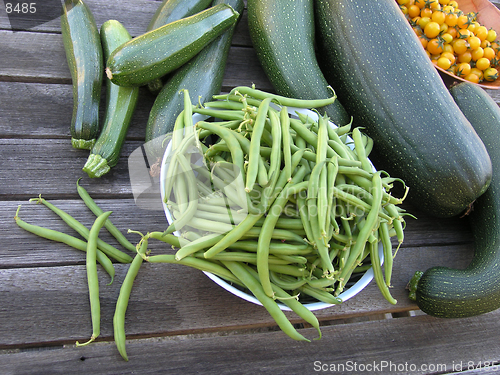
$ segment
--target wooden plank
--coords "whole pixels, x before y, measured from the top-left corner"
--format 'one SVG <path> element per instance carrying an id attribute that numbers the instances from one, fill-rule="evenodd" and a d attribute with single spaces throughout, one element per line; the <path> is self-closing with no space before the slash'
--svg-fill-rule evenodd
<path id="1" fill-rule="evenodd" d="M 0 82 L 0 95 L 2 102 L 0 109 L 0 138 L 61 138 L 68 139 L 70 135 L 70 126 L 73 107 L 72 85 L 68 84 L 58 84 L 11 82 Z M 138 102 L 128 132 L 128 139 L 144 140 L 146 126 L 150 109 L 155 99 L 146 88 L 141 88 Z M 105 99 L 105 91 L 103 87 L 100 111 L 100 121 L 104 121 Z"/>
<path id="2" fill-rule="evenodd" d="M 75 184 L 77 179 L 85 175 L 81 170 L 87 159 L 89 154 L 88 150 L 80 150 L 72 149 L 69 138 L 64 140 L 24 139 L 0 139 L 0 159 L 4 168 L 0 169 L 0 197 L 12 199 L 16 196 L 25 199 L 43 193 L 49 197 L 61 197 L 76 196 Z M 127 160 L 122 157 L 116 166 L 107 174 L 92 183 L 100 187 L 100 194 L 105 192 L 116 197 L 131 198 L 131 192 Z M 131 141 L 126 142 L 122 151 L 122 155 L 129 155 L 132 151 L 141 146 L 141 142 Z"/>
<path id="3" fill-rule="evenodd" d="M 50 251 L 50 247 L 41 240 L 34 247 L 24 240 L 25 236 L 20 230 L 14 231 L 9 240 L 16 249 L 16 254 L 10 254 L 11 258 L 26 258 L 16 263 L 28 262 L 28 268 L 14 268 L 0 269 L 0 319 L 3 323 L 0 327 L 0 347 L 65 343 L 84 339 L 90 328 L 90 317 L 84 261 L 84 254 L 75 251 L 75 261 L 82 265 L 39 267 L 35 265 L 51 262 L 62 250 Z M 198 271 L 184 266 L 163 264 L 144 264 L 135 283 L 127 312 L 127 333 L 130 337 L 139 336 L 156 336 L 253 328 L 276 325 L 272 319 L 262 307 L 244 301 L 222 289 Z M 415 304 L 408 299 L 406 287 L 408 281 L 416 270 L 423 270 L 436 265 L 437 259 L 444 265 L 461 268 L 468 264 L 472 255 L 468 246 L 451 246 L 407 248 L 401 249 L 395 263 L 392 281 L 392 292 L 398 303 L 392 306 L 383 298 L 374 282 L 354 297 L 337 306 L 315 312 L 319 319 L 326 321 L 415 310 Z M 115 282 L 110 286 L 104 286 L 110 279 L 99 266 L 102 319 L 101 335 L 103 340 L 112 340 L 112 319 L 116 299 L 128 265 L 116 264 Z M 168 251 L 168 246 L 156 244 L 152 254 Z M 290 311 L 288 315 L 294 322 L 302 321 Z"/>
<path id="4" fill-rule="evenodd" d="M 307 343 L 291 341 L 281 332 L 272 332 L 209 337 L 190 336 L 183 338 L 144 340 L 134 340 L 127 343 L 128 363 L 122 360 L 113 344 L 94 344 L 81 348 L 70 346 L 60 349 L 20 352 L 1 356 L 4 375 L 30 373 L 34 366 L 52 374 L 86 374 L 92 372 L 130 374 L 134 373 L 205 374 L 290 374 L 322 372 L 335 373 L 365 373 L 383 374 L 390 373 L 421 374 L 453 373 L 486 363 L 490 364 L 492 370 L 498 370 L 499 357 L 496 333 L 500 327 L 500 312 L 496 311 L 482 316 L 457 320 L 444 320 L 423 316 L 347 324 L 324 327 L 322 340 Z M 314 337 L 313 329 L 304 329 L 304 335 Z M 484 373 L 478 370 L 466 373 Z"/>
<path id="5" fill-rule="evenodd" d="M 71 83 L 71 77 L 67 64 L 62 39 L 60 34 L 0 31 L 0 49 L 4 52 L 0 56 L 0 80 L 7 81 L 61 83 Z M 223 82 L 223 86 L 233 87 L 235 77 L 240 77 L 240 84 L 249 85 L 254 82 L 258 87 L 266 88 L 266 78 L 262 77 L 263 71 L 255 62 L 256 57 L 253 49 L 246 47 L 233 46 L 230 51 L 227 64 L 228 79 Z"/>
<path id="6" fill-rule="evenodd" d="M 66 245 L 53 243 L 49 240 L 44 240 L 21 229 L 16 225 L 13 219 L 18 206 L 22 206 L 19 214 L 20 218 L 29 223 L 76 235 L 60 218 L 44 206 L 28 202 L 28 198 L 35 198 L 40 194 L 58 207 L 65 211 L 89 228 L 92 224 L 95 217 L 85 206 L 80 199 L 62 199 L 52 198 L 43 191 L 39 190 L 23 200 L 5 201 L 0 203 L 0 227 L 4 228 L 4 247 L 0 247 L 0 268 L 19 267 L 26 267 L 31 264 L 40 266 L 81 264 L 83 255 L 76 251 L 70 251 Z M 416 254 L 412 259 L 407 259 L 403 262 L 417 262 L 416 255 L 420 253 L 420 248 L 428 249 L 440 246 L 459 247 L 463 249 L 464 255 L 473 253 L 473 242 L 464 241 L 471 230 L 465 224 L 454 219 L 438 220 L 426 217 L 425 219 L 409 223 L 405 231 L 406 239 L 394 262 L 401 263 L 401 255 Z M 130 229 L 144 233 L 151 231 L 161 231 L 165 229 L 166 221 L 158 194 L 155 199 L 158 205 L 149 205 L 147 210 L 143 205 L 138 204 L 131 198 L 109 199 L 95 199 L 105 212 L 109 210 L 113 211 L 111 218 L 114 223 L 124 234 Z M 83 179 L 80 184 L 87 188 L 93 197 L 99 191 L 101 187 L 89 184 L 94 180 Z M 104 230 L 100 236 L 106 241 L 121 248 L 112 237 Z M 138 235 L 126 234 L 130 241 L 138 241 Z M 75 180 L 71 182 L 72 195 L 76 192 Z M 17 248 L 15 252 L 11 252 L 13 248 Z M 435 259 L 442 259 L 436 255 Z M 445 257 L 442 261 L 449 261 Z M 150 244 L 154 247 L 154 241 Z M 422 236 L 425 231 L 426 235 Z"/>
<path id="7" fill-rule="evenodd" d="M 110 19 L 115 19 L 121 22 L 127 29 L 133 37 L 140 35 L 144 33 L 154 13 L 162 2 L 158 0 L 113 0 L 105 3 L 97 0 L 88 0 L 84 3 L 88 5 L 96 21 L 98 28 L 106 21 Z M 237 27 L 233 42 L 234 44 L 250 46 L 251 44 L 247 28 L 246 11 L 245 11 Z M 25 31 L 49 33 L 61 33 L 60 18 L 57 18 L 32 28 L 22 27 L 16 31 Z M 43 11 L 47 14 L 60 14 L 59 5 L 56 9 L 52 9 L 54 2 L 48 4 L 39 4 L 39 7 L 44 7 Z M 0 30 L 13 30 L 7 17 L 0 17 Z M 0 15 L 6 15 L 5 6 L 5 2 L 0 2 Z M 33 18 L 28 15 L 24 18 L 28 21 Z"/>

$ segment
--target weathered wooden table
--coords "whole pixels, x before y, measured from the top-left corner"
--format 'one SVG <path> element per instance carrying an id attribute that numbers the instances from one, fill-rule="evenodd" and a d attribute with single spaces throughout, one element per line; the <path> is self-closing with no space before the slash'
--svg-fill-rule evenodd
<path id="1" fill-rule="evenodd" d="M 3 1 L 0 5 L 0 225 L 3 240 L 0 249 L 0 374 L 115 374 L 192 373 L 215 374 L 227 373 L 248 374 L 262 373 L 285 374 L 323 373 L 397 373 L 430 374 L 458 372 L 469 374 L 497 373 L 500 360 L 500 311 L 465 319 L 437 319 L 423 314 L 408 298 L 405 286 L 415 271 L 438 265 L 465 267 L 473 256 L 473 247 L 467 219 L 454 218 L 445 220 L 430 218 L 409 207 L 419 220 L 408 220 L 406 239 L 395 260 L 392 294 L 399 300 L 394 306 L 385 301 L 373 282 L 357 296 L 338 306 L 316 312 L 322 323 L 323 339 L 309 343 L 295 342 L 278 329 L 264 308 L 242 300 L 222 289 L 197 270 L 175 265 L 144 264 L 135 282 L 126 316 L 128 363 L 121 358 L 114 344 L 112 321 L 116 299 L 128 265 L 116 264 L 116 281 L 108 287 L 108 277 L 99 266 L 102 316 L 101 335 L 97 342 L 85 347 L 75 348 L 75 340 L 86 340 L 91 332 L 91 326 L 84 253 L 37 237 L 17 227 L 13 219 L 17 208 L 21 205 L 20 217 L 29 222 L 73 234 L 58 218 L 44 207 L 27 201 L 40 194 L 89 226 L 95 219 L 76 194 L 76 180 L 83 176 L 81 183 L 105 210 L 113 210 L 113 222 L 124 232 L 130 229 L 143 232 L 165 229 L 165 218 L 159 203 L 155 210 L 137 206 L 132 193 L 128 167 L 128 156 L 143 144 L 145 124 L 154 98 L 144 89 L 119 163 L 111 173 L 99 179 L 90 179 L 81 170 L 89 153 L 71 148 L 69 130 L 72 107 L 71 81 L 65 58 L 58 19 L 25 31 L 11 32 Z M 226 70 L 223 90 L 254 83 L 259 89 L 272 90 L 252 50 L 245 14 L 237 29 Z M 118 18 L 134 36 L 142 33 L 160 2 L 151 0 L 87 0 L 99 26 L 108 19 Z M 317 337 L 315 330 L 304 326 L 300 331 L 309 338 Z M 302 323 L 293 313 L 286 313 L 300 328 Z M 101 237 L 113 244 L 114 239 L 102 230 Z M 138 241 L 138 235 L 128 234 L 130 241 Z M 495 100 L 500 98 L 497 92 L 490 91 Z"/>

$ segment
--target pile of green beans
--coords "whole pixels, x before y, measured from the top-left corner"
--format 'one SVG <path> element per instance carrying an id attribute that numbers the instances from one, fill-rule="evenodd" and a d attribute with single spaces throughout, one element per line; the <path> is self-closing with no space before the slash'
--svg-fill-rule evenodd
<path id="1" fill-rule="evenodd" d="M 296 340 L 307 340 L 291 326 L 277 303 L 289 305 L 292 310 L 319 330 L 319 325 L 302 303 L 318 300 L 330 304 L 341 303 L 341 295 L 354 275 L 373 267 L 375 280 L 384 297 L 392 304 L 397 303 L 389 291 L 394 257 L 393 236 L 398 248 L 403 241 L 406 212 L 399 206 L 405 199 L 392 196 L 390 190 L 397 181 L 408 191 L 404 182 L 374 168 L 368 158 L 374 142 L 358 128 L 351 129 L 350 123 L 339 127 L 331 126 L 327 117 L 318 113 L 317 120 L 295 109 L 320 107 L 333 102 L 336 96 L 322 100 L 301 100 L 283 97 L 248 87 L 237 87 L 229 93 L 215 96 L 212 101 L 195 106 L 190 102 L 188 93 L 184 90 L 184 110 L 177 118 L 172 135 L 165 173 L 163 197 L 172 219 L 166 231 L 147 233 L 144 238 L 156 238 L 172 244 L 176 254 L 144 255 L 146 261 L 186 264 L 212 273 L 251 292 L 267 309 L 285 333 Z M 205 115 L 207 119 L 193 124 L 193 113 Z M 383 267 L 379 257 L 379 245 L 383 247 L 384 263 Z"/>
<path id="2" fill-rule="evenodd" d="M 405 216 L 409 215 L 400 206 L 406 195 L 400 198 L 392 196 L 390 190 L 397 181 L 407 190 L 404 182 L 374 168 L 368 158 L 374 142 L 359 129 L 347 124 L 337 127 L 331 126 L 326 115 L 313 118 L 296 109 L 318 108 L 333 103 L 335 96 L 321 100 L 301 100 L 283 97 L 248 87 L 237 87 L 227 94 L 214 96 L 213 101 L 195 106 L 191 103 L 188 92 L 184 89 L 184 109 L 176 120 L 170 143 L 164 182 L 164 202 L 172 217 L 166 231 L 135 232 L 142 237 L 135 246 L 109 221 L 110 211 L 103 212 L 77 180 L 77 192 L 96 218 L 90 230 L 70 215 L 41 197 L 29 200 L 46 206 L 79 234 L 80 238 L 25 222 L 19 218 L 20 206 L 15 215 L 15 222 L 22 228 L 43 238 L 64 243 L 86 253 L 87 278 L 93 330 L 91 338 L 80 346 L 93 342 L 100 333 L 100 307 L 96 263 L 100 263 L 113 280 L 115 272 L 112 260 L 131 264 L 119 291 L 113 322 L 115 343 L 122 358 L 128 360 L 125 344 L 125 314 L 135 278 L 144 262 L 181 264 L 213 274 L 254 295 L 267 310 L 285 334 L 296 340 L 309 341 L 290 322 L 279 304 L 286 305 L 321 334 L 318 319 L 304 304 L 319 301 L 329 304 L 341 304 L 341 293 L 369 268 L 373 269 L 375 280 L 383 296 L 391 303 L 396 303 L 390 292 L 393 259 L 404 238 Z M 170 244 L 175 253 L 150 254 L 148 247 L 151 239 Z M 124 249 L 133 252 L 132 256 L 98 238 L 101 227 L 106 228 Z M 193 113 L 205 115 L 207 119 L 193 124 Z M 379 258 L 379 246 L 383 249 L 384 265 Z"/>

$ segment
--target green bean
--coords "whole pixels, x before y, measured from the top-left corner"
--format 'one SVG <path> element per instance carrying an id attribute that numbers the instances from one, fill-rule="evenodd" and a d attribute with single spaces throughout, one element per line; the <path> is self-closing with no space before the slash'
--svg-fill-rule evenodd
<path id="1" fill-rule="evenodd" d="M 252 97 L 246 96 L 240 94 L 234 95 L 236 94 L 218 94 L 220 95 L 215 95 L 214 94 L 213 99 L 221 101 L 230 101 L 243 102 L 251 106 L 256 107 L 260 106 L 262 100 L 257 99 Z"/>
<path id="2" fill-rule="evenodd" d="M 306 198 L 301 195 L 300 194 L 297 198 L 297 205 L 299 210 L 301 221 L 305 231 L 307 239 L 309 243 L 314 245 L 315 243 L 315 238 L 313 232 L 312 233 L 311 223 L 309 219 L 309 215 L 307 206 L 306 202 Z"/>
<path id="3" fill-rule="evenodd" d="M 151 238 L 162 241 L 171 245 L 174 247 L 179 248 L 181 247 L 180 241 L 178 237 L 172 234 L 166 234 L 163 232 L 150 232 L 147 234 L 148 238 Z"/>
<path id="4" fill-rule="evenodd" d="M 362 136 L 360 129 L 358 127 L 354 128 L 352 132 L 352 136 L 354 143 L 356 152 L 358 156 L 358 160 L 360 160 L 362 164 L 362 168 L 366 171 L 368 172 L 372 172 L 373 168 L 371 164 L 366 155 L 366 152 L 365 147 L 363 143 Z"/>
<path id="5" fill-rule="evenodd" d="M 184 110 L 182 110 L 176 118 L 173 129 L 172 134 L 172 150 L 174 150 L 178 147 L 181 142 L 183 137 L 184 137 Z"/>
<path id="6" fill-rule="evenodd" d="M 298 300 L 298 297 L 292 296 L 279 286 L 273 283 L 272 286 L 275 295 L 277 299 L 278 299 L 287 306 L 301 318 L 312 326 L 317 329 L 319 335 L 318 339 L 321 339 L 321 331 L 319 326 L 319 322 L 315 315 Z M 259 279 L 258 273 L 251 267 L 247 267 L 247 270 L 252 274 L 255 279 Z"/>
<path id="7" fill-rule="evenodd" d="M 385 222 L 380 222 L 379 229 L 379 237 L 381 241 L 383 247 L 384 261 L 385 283 L 388 287 L 391 287 L 391 282 L 393 263 L 392 243 L 390 238 L 389 229 L 389 225 Z"/>
<path id="8" fill-rule="evenodd" d="M 279 173 L 281 164 L 281 148 L 282 132 L 279 114 L 278 114 L 273 111 L 269 111 L 269 115 L 270 121 L 272 128 L 272 151 L 270 159 L 270 165 L 268 179 L 270 180 Z"/>
<path id="9" fill-rule="evenodd" d="M 318 121 L 317 145 L 316 150 L 316 163 L 320 163 L 322 161 L 326 159 L 327 153 L 328 130 L 327 127 L 328 127 L 327 123 L 328 119 L 322 116 L 319 116 Z"/>
<path id="10" fill-rule="evenodd" d="M 19 205 L 14 218 L 17 225 L 23 229 L 40 237 L 57 242 L 63 243 L 78 250 L 86 252 L 87 250 L 87 243 L 84 241 L 65 233 L 46 228 L 28 223 L 18 217 L 21 206 Z M 109 275 L 112 279 L 108 285 L 111 285 L 114 279 L 115 271 L 113 264 L 109 258 L 102 251 L 98 249 L 96 255 L 97 260 Z"/>
<path id="11" fill-rule="evenodd" d="M 287 187 L 292 184 L 296 183 L 295 176 L 284 188 L 271 206 L 262 226 L 261 234 L 258 239 L 257 258 L 257 268 L 262 286 L 266 295 L 273 298 L 274 294 L 269 277 L 269 245 L 271 241 L 273 231 L 277 221 L 282 212 L 283 208 L 288 201 L 288 194 Z"/>
<path id="12" fill-rule="evenodd" d="M 370 248 L 370 256 L 373 270 L 374 274 L 374 278 L 382 294 L 387 301 L 392 304 L 396 304 L 397 300 L 390 294 L 389 288 L 384 281 L 378 252 L 378 248 L 377 244 L 373 243 L 369 243 L 368 245 Z"/>
<path id="13" fill-rule="evenodd" d="M 235 129 L 241 124 L 241 120 L 232 120 L 228 121 L 219 121 L 216 123 L 220 126 L 230 129 Z M 210 135 L 214 133 L 210 132 L 212 131 L 199 129 L 198 136 L 199 139 L 204 139 Z M 198 123 L 202 122 L 203 123 L 205 121 L 201 121 Z"/>
<path id="14" fill-rule="evenodd" d="M 112 222 L 108 219 L 105 223 L 104 226 L 122 246 L 128 250 L 132 251 L 136 251 L 135 247 Z M 77 191 L 79 195 L 85 204 L 94 214 L 94 215 L 98 216 L 104 212 L 97 204 L 89 194 L 86 189 L 79 185 L 80 177 L 77 181 Z"/>
<path id="15" fill-rule="evenodd" d="M 367 216 L 365 224 L 358 234 L 356 241 L 353 245 L 346 263 L 346 265 L 339 276 L 341 285 L 345 285 L 346 281 L 345 278 L 350 271 L 355 267 L 355 262 L 363 251 L 369 237 L 378 224 L 380 207 L 382 200 L 382 188 L 381 173 L 378 172 L 373 175 L 372 181 L 373 203 L 372 207 Z"/>
<path id="16" fill-rule="evenodd" d="M 145 259 L 150 263 L 164 263 L 179 264 L 184 265 L 203 271 L 208 272 L 223 278 L 232 283 L 243 286 L 240 280 L 233 275 L 228 269 L 215 262 L 190 256 L 177 260 L 173 254 L 158 254 L 160 255 L 149 256 Z"/>
<path id="17" fill-rule="evenodd" d="M 253 264 L 257 263 L 257 253 L 252 253 L 237 251 L 224 251 L 217 254 L 212 257 L 210 261 L 232 261 Z M 283 265 L 297 263 L 297 259 L 286 259 L 274 256 L 269 256 L 268 260 L 270 265 Z M 197 252 L 192 255 L 198 258 L 204 258 L 204 254 Z"/>
<path id="18" fill-rule="evenodd" d="M 299 291 L 316 299 L 319 301 L 329 304 L 339 304 L 343 301 L 339 298 L 326 291 L 319 289 L 314 288 L 308 285 L 309 284 L 304 284 L 298 288 Z"/>
<path id="19" fill-rule="evenodd" d="M 287 107 L 282 107 L 280 114 L 280 121 L 282 129 L 283 158 L 284 160 L 284 172 L 287 178 L 287 181 L 291 180 L 292 176 L 291 155 L 292 155 L 291 146 L 290 123 L 290 119 L 288 114 Z"/>
<path id="20" fill-rule="evenodd" d="M 188 191 L 188 206 L 185 211 L 170 224 L 165 233 L 168 234 L 181 229 L 192 219 L 196 212 L 198 207 L 198 190 L 196 182 L 196 178 L 193 171 L 190 167 L 188 160 L 186 159 L 184 155 L 178 155 L 178 161 L 180 165 L 183 172 L 182 174 L 186 177 L 187 181 L 186 180 Z"/>
<path id="21" fill-rule="evenodd" d="M 259 163 L 260 151 L 261 138 L 264 131 L 265 123 L 267 117 L 270 100 L 272 99 L 268 98 L 262 101 L 262 103 L 258 110 L 257 115 L 253 129 L 252 133 L 252 137 L 250 143 L 250 149 L 248 155 L 248 166 L 246 178 L 245 191 L 249 192 L 252 190 L 255 183 L 258 172 Z"/>
<path id="22" fill-rule="evenodd" d="M 196 240 L 190 242 L 180 247 L 178 251 L 176 252 L 175 257 L 176 260 L 179 261 L 188 256 L 196 252 L 207 248 L 212 246 L 216 244 L 223 238 L 224 238 L 224 234 L 214 233 L 210 233 Z"/>
<path id="23" fill-rule="evenodd" d="M 100 309 L 99 286 L 98 276 L 96 264 L 97 248 L 97 242 L 99 231 L 103 227 L 104 223 L 112 212 L 111 211 L 107 211 L 97 217 L 94 222 L 91 228 L 87 244 L 86 259 L 87 280 L 88 286 L 93 331 L 90 339 L 86 342 L 81 344 L 77 341 L 75 346 L 84 346 L 94 341 L 100 334 Z"/>
<path id="24" fill-rule="evenodd" d="M 316 202 L 317 206 L 318 216 L 317 214 L 319 228 L 319 232 L 322 239 L 326 244 L 330 241 L 327 237 L 327 224 L 329 221 L 326 217 L 330 218 L 330 214 L 328 211 L 328 204 L 330 200 L 328 194 L 328 185 L 327 166 L 328 165 L 324 164 L 321 171 L 319 178 L 319 185 L 317 198 Z"/>
<path id="25" fill-rule="evenodd" d="M 305 244 L 292 244 L 284 242 L 275 242 L 271 241 L 269 245 L 269 254 L 276 255 L 303 255 L 312 254 L 314 250 L 312 246 Z M 250 252 L 257 252 L 257 242 L 253 241 L 239 240 L 233 244 L 228 247 L 228 249 L 242 250 Z"/>
<path id="26" fill-rule="evenodd" d="M 273 102 L 275 102 L 281 106 L 285 106 L 301 108 L 317 108 L 325 106 L 334 103 L 337 97 L 335 93 L 332 88 L 328 86 L 333 92 L 333 96 L 329 98 L 311 100 L 291 98 L 286 97 L 269 93 L 253 88 L 242 86 L 236 87 L 231 90 L 230 95 L 237 93 L 250 96 L 257 99 L 264 100 L 267 98 L 271 98 Z"/>
<path id="27" fill-rule="evenodd" d="M 396 232 L 397 237 L 398 241 L 398 249 L 404 240 L 404 235 L 403 224 L 404 220 L 400 217 L 399 213 L 397 210 L 396 206 L 392 204 L 389 204 L 385 206 L 385 208 L 390 215 L 395 219 L 392 223 Z"/>
<path id="28" fill-rule="evenodd" d="M 244 121 L 244 113 L 232 110 L 221 110 L 206 108 L 194 107 L 193 112 L 199 114 L 217 118 L 223 120 L 232 121 L 230 120 L 235 120 Z"/>
<path id="29" fill-rule="evenodd" d="M 148 245 L 148 236 L 141 239 L 139 245 L 139 249 L 127 271 L 125 278 L 121 286 L 117 300 L 113 320 L 114 337 L 115 343 L 120 354 L 125 361 L 128 361 L 128 358 L 125 345 L 126 340 L 125 327 L 125 316 L 133 284 L 136 277 L 143 262 L 145 253 L 146 253 Z"/>
<path id="30" fill-rule="evenodd" d="M 189 92 L 187 89 L 182 89 L 183 93 L 184 111 L 183 109 L 184 120 L 185 136 L 194 133 L 193 120 L 192 118 L 193 114 L 193 106 L 190 99 Z"/>
<path id="31" fill-rule="evenodd" d="M 283 332 L 293 339 L 301 341 L 310 341 L 296 331 L 296 330 L 274 300 L 266 295 L 261 285 L 248 270 L 248 266 L 237 262 L 222 261 L 223 263 L 252 293 L 260 302 L 274 319 Z"/>
<path id="32" fill-rule="evenodd" d="M 205 258 L 209 258 L 214 255 L 218 253 L 237 241 L 247 232 L 248 232 L 263 215 L 263 213 L 259 214 L 250 214 L 240 223 L 230 231 L 224 235 L 222 239 L 208 249 L 205 253 Z"/>
<path id="33" fill-rule="evenodd" d="M 29 200 L 44 204 L 48 208 L 58 215 L 69 227 L 73 229 L 88 241 L 89 236 L 90 232 L 84 225 L 69 214 L 55 206 L 55 205 L 47 201 L 40 196 L 39 198 L 33 198 Z M 133 260 L 131 256 L 119 250 L 113 246 L 105 242 L 100 239 L 97 240 L 97 245 L 100 250 L 110 257 L 122 263 L 129 263 Z"/>

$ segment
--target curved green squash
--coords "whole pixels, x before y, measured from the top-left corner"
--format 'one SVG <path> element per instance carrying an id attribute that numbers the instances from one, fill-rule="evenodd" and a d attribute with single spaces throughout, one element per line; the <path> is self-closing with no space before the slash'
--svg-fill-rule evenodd
<path id="1" fill-rule="evenodd" d="M 211 4 L 211 0 L 163 0 L 161 4 L 156 11 L 147 27 L 146 31 L 150 31 L 156 29 L 165 25 L 183 18 L 191 16 L 206 9 Z M 160 91 L 163 86 L 163 82 L 161 78 L 159 78 L 148 83 L 148 88 L 150 92 L 156 95 Z"/>
<path id="2" fill-rule="evenodd" d="M 430 315 L 451 318 L 473 316 L 489 312 L 500 308 L 500 149 L 498 145 L 500 138 L 500 109 L 490 96 L 479 86 L 465 82 L 452 87 L 450 91 L 455 100 L 465 115 L 470 121 L 478 134 L 483 140 L 490 155 L 493 168 L 493 174 L 491 184 L 485 193 L 477 199 L 469 215 L 469 219 L 474 239 L 474 256 L 472 262 L 463 270 L 444 267 L 434 267 L 428 270 L 419 278 L 419 274 L 413 279 L 416 302 L 420 309 Z"/>
<path id="3" fill-rule="evenodd" d="M 370 157 L 377 168 L 402 178 L 410 188 L 408 201 L 430 215 L 438 217 L 451 217 L 461 213 L 486 190 L 491 178 L 491 164 L 486 148 L 454 101 L 429 59 L 403 14 L 394 0 L 316 0 L 318 55 L 327 80 L 336 90 L 340 100 L 354 119 L 354 126 L 364 127 L 365 131 L 374 141 L 374 148 Z"/>
<path id="4" fill-rule="evenodd" d="M 163 0 L 163 1 L 156 11 L 147 27 L 146 31 L 150 31 L 165 25 L 169 23 L 195 14 L 207 8 L 211 4 L 211 0 Z"/>
<path id="5" fill-rule="evenodd" d="M 99 132 L 99 108 L 103 76 L 103 56 L 101 42 L 98 29 L 92 13 L 86 4 L 80 0 L 66 0 L 63 5 L 61 19 L 61 31 L 67 60 L 72 79 L 74 107 L 70 129 L 73 148 L 84 149 L 90 149 L 93 145 Z"/>
<path id="6" fill-rule="evenodd" d="M 239 15 L 234 9 L 225 4 L 219 4 L 196 14 L 170 23 L 141 35 L 123 44 L 114 51 L 107 60 L 106 74 L 113 83 L 122 86 L 142 86 L 173 71 L 186 63 L 196 55 L 208 44 L 237 22 Z"/>
<path id="7" fill-rule="evenodd" d="M 247 0 L 248 23 L 249 31 L 255 51 L 263 69 L 277 93 L 283 96 L 302 99 L 321 99 L 331 97 L 332 93 L 316 59 L 314 47 L 314 21 L 313 0 Z M 332 122 L 340 126 L 349 123 L 351 118 L 337 99 L 334 103 L 324 108 L 319 108 L 320 112 L 326 111 Z"/>
<path id="8" fill-rule="evenodd" d="M 234 25 L 204 48 L 199 54 L 182 67 L 174 72 L 156 98 L 151 110 L 146 128 L 146 142 L 165 135 L 173 130 L 175 120 L 184 107 L 183 95 L 179 90 L 188 89 L 192 103 L 205 102 L 211 100 L 213 95 L 220 93 L 228 54 L 234 31 Z M 240 14 L 244 11 L 244 0 L 215 0 L 213 5 L 224 3 L 229 5 Z"/>
<path id="9" fill-rule="evenodd" d="M 117 164 L 137 102 L 139 94 L 139 88 L 118 86 L 107 80 L 106 85 L 106 110 L 102 129 L 100 134 L 92 148 L 88 159 L 82 170 L 92 178 L 100 177 L 109 172 L 111 168 Z M 114 49 L 131 39 L 130 35 L 123 25 L 118 20 L 107 20 L 101 27 L 100 33 L 102 41 L 104 56 L 107 58 Z"/>

